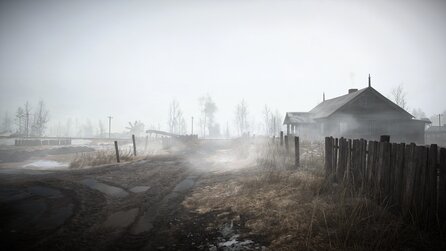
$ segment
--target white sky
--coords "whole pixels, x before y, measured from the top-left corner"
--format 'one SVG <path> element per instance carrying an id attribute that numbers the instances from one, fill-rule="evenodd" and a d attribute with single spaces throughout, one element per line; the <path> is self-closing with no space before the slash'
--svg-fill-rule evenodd
<path id="1" fill-rule="evenodd" d="M 280 111 L 308 111 L 320 102 L 324 91 L 329 98 L 345 94 L 350 87 L 362 88 L 366 86 L 368 73 L 372 74 L 372 86 L 387 96 L 398 84 L 404 84 L 410 109 L 419 107 L 429 115 L 446 110 L 446 1 L 315 1 L 244 0 L 170 1 L 131 1 L 115 0 L 63 1 L 59 0 L 23 1 L 12 0 L 0 2 L 0 112 L 7 111 L 11 114 L 27 100 L 35 104 L 41 97 L 48 104 L 53 122 L 71 117 L 89 118 L 95 123 L 99 118 L 106 122 L 106 116 L 112 115 L 116 131 L 122 130 L 128 121 L 140 120 L 147 124 L 166 126 L 168 105 L 173 98 L 178 100 L 188 121 L 191 116 L 199 117 L 198 98 L 209 92 L 219 108 L 215 118 L 225 127 L 226 121 L 233 122 L 235 106 L 244 97 L 251 115 L 259 122 L 264 104 Z"/>

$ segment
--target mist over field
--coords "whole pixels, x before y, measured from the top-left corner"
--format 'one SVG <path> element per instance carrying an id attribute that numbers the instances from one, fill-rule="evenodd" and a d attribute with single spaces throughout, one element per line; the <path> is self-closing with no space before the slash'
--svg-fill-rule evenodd
<path id="1" fill-rule="evenodd" d="M 443 0 L 165 0 L 0 0 L 0 237 L 0 250 L 198 250 L 222 251 L 251 250 L 446 250 L 446 4 Z"/>

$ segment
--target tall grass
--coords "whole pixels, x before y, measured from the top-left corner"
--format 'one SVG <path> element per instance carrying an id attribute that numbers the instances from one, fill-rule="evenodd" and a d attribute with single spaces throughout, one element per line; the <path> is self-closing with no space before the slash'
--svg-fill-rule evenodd
<path id="1" fill-rule="evenodd" d="M 76 155 L 70 164 L 70 168 L 76 169 L 77 168 L 81 168 L 91 166 L 96 166 L 106 164 L 115 163 L 117 162 L 115 150 L 100 150 L 92 152 L 84 153 L 80 153 Z M 140 156 L 134 156 L 131 149 L 124 149 L 119 152 L 120 162 L 125 162 L 134 160 L 142 158 Z"/>
<path id="2" fill-rule="evenodd" d="M 253 169 L 251 175 L 240 175 L 233 178 L 228 183 L 219 183 L 199 189 L 185 202 L 186 206 L 194 208 L 199 212 L 207 212 L 211 210 L 224 210 L 229 207 L 234 212 L 247 218 L 245 225 L 253 234 L 264 236 L 269 242 L 271 250 L 389 250 L 439 248 L 444 242 L 429 243 L 433 239 L 428 234 L 423 233 L 412 225 L 404 223 L 401 217 L 394 215 L 386 208 L 365 197 L 360 193 L 343 186 L 327 182 L 323 174 L 323 156 L 321 144 L 305 142 L 301 144 L 302 166 L 298 169 L 294 169 L 294 155 L 276 143 L 266 142 L 257 146 L 257 169 Z"/>

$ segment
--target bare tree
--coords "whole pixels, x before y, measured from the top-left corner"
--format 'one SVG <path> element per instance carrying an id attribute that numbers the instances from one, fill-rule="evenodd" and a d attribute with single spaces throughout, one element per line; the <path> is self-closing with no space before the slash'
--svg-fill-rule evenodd
<path id="1" fill-rule="evenodd" d="M 415 107 L 412 111 L 412 115 L 417 119 L 420 119 L 427 118 L 426 114 L 419 108 L 416 109 Z"/>
<path id="2" fill-rule="evenodd" d="M 23 135 L 24 134 L 24 130 L 25 126 L 24 125 L 24 121 L 25 113 L 22 107 L 18 107 L 17 111 L 16 112 L 16 120 L 17 132 L 19 135 Z"/>
<path id="3" fill-rule="evenodd" d="M 26 101 L 25 105 L 23 111 L 24 109 L 24 133 L 26 137 L 29 137 L 30 133 L 31 121 L 30 122 L 31 110 L 31 106 L 30 106 L 28 101 Z"/>
<path id="4" fill-rule="evenodd" d="M 173 99 L 169 106 L 168 119 L 169 132 L 178 134 L 182 134 L 186 132 L 186 123 L 178 101 L 174 100 Z"/>
<path id="5" fill-rule="evenodd" d="M 391 94 L 394 102 L 399 106 L 404 109 L 407 110 L 408 108 L 406 100 L 406 92 L 405 92 L 402 84 L 399 85 L 399 86 L 393 89 Z"/>
<path id="6" fill-rule="evenodd" d="M 202 127 L 202 132 L 203 136 L 206 136 L 206 128 L 210 134 L 215 134 L 215 132 L 220 131 L 216 129 L 216 125 L 214 125 L 215 113 L 218 109 L 216 104 L 215 103 L 209 95 L 207 95 L 200 98 L 199 97 L 200 111 L 201 109 L 202 118 L 200 119 L 200 123 Z"/>
<path id="7" fill-rule="evenodd" d="M 99 137 L 102 138 L 106 135 L 105 134 L 106 130 L 104 125 L 102 121 L 103 120 L 99 120 L 98 124 L 99 128 Z"/>
<path id="8" fill-rule="evenodd" d="M 270 135 L 272 134 L 274 129 L 273 128 L 273 116 L 270 108 L 266 105 L 265 105 L 262 114 L 263 112 L 263 121 L 264 125 L 265 135 Z"/>
<path id="9" fill-rule="evenodd" d="M 34 114 L 34 119 L 32 127 L 32 135 L 37 136 L 43 136 L 47 126 L 47 124 L 49 120 L 49 111 L 47 110 L 43 100 L 40 100 L 38 104 L 37 108 Z"/>
<path id="10" fill-rule="evenodd" d="M 238 133 L 241 135 L 247 131 L 249 127 L 248 120 L 248 110 L 246 102 L 245 103 L 244 98 L 236 107 L 235 118 L 235 122 Z"/>
<path id="11" fill-rule="evenodd" d="M 12 121 L 7 111 L 6 113 L 5 111 L 2 123 L 2 130 L 0 131 L 7 132 L 11 132 L 12 130 Z"/>

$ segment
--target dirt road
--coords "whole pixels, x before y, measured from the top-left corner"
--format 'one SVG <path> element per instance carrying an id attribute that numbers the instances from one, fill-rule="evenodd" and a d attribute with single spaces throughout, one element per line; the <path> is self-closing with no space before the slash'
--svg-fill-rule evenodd
<path id="1" fill-rule="evenodd" d="M 250 240 L 245 242 L 236 240 L 243 228 L 232 221 L 225 225 L 209 228 L 209 224 L 222 217 L 217 212 L 201 215 L 186 210 L 181 204 L 185 198 L 194 188 L 214 182 L 224 182 L 232 177 L 233 171 L 253 165 L 248 154 L 235 150 L 233 142 L 207 142 L 194 148 L 130 163 L 107 165 L 79 170 L 20 173 L 4 170 L 0 175 L 0 215 L 2 243 L 9 249 L 42 249 L 83 250 L 87 249 L 102 250 L 132 250 L 136 249 L 149 250 L 189 250 L 193 249 L 212 250 L 236 250 L 258 248 L 262 246 L 260 242 Z"/>

